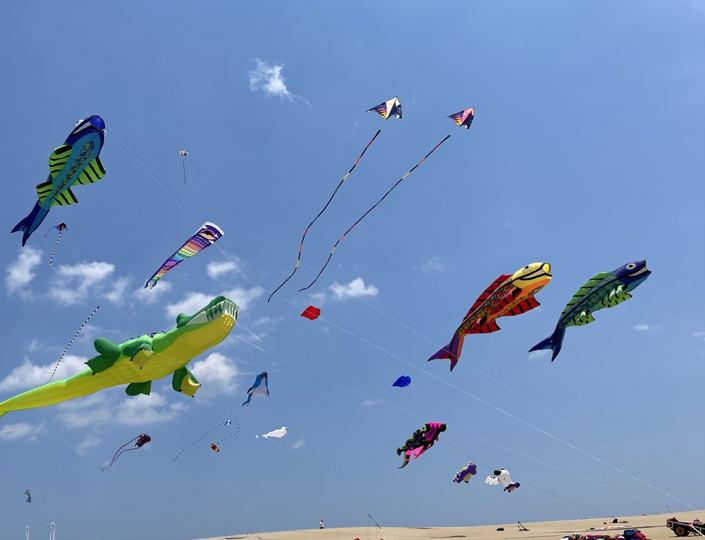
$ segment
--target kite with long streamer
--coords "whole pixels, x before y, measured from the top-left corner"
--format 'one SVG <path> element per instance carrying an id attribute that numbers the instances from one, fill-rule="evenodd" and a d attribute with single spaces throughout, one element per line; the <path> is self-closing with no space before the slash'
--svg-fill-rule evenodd
<path id="1" fill-rule="evenodd" d="M 179 151 L 179 156 L 182 158 L 181 163 L 182 163 L 183 179 L 184 184 L 186 184 L 187 179 L 186 170 L 186 158 L 188 157 L 189 153 L 187 150 L 183 149 Z"/>
<path id="2" fill-rule="evenodd" d="M 151 436 L 143 432 L 118 448 L 109 464 L 101 468 L 101 470 L 105 471 L 111 468 L 112 466 L 124 453 L 140 449 L 145 445 L 151 441 Z"/>
<path id="3" fill-rule="evenodd" d="M 169 461 L 173 463 L 183 454 L 204 440 L 209 435 L 215 431 L 223 427 L 227 427 L 233 425 L 233 420 L 228 418 L 224 421 L 218 423 L 210 428 L 197 439 L 189 443 L 180 449 L 174 457 Z M 239 433 L 239 423 L 235 420 L 236 427 L 235 432 L 217 442 L 220 443 L 231 438 Z"/>
<path id="4" fill-rule="evenodd" d="M 309 230 L 326 210 L 339 190 L 355 169 L 369 148 L 381 132 L 379 128 L 374 135 L 364 148 L 352 166 L 342 178 L 325 204 L 311 222 L 307 226 L 304 231 L 301 239 L 295 265 L 289 276 L 270 294 L 268 301 L 295 275 L 301 263 L 301 258 L 304 246 L 304 242 Z"/>
<path id="5" fill-rule="evenodd" d="M 328 265 L 337 247 L 345 238 L 349 232 L 353 230 L 356 226 L 380 204 L 384 201 L 395 188 L 407 178 L 431 156 L 443 143 L 451 137 L 449 133 L 439 142 L 419 161 L 391 186 L 383 196 L 378 200 L 341 235 L 332 247 L 324 264 L 317 275 L 314 280 L 305 287 L 299 289 L 299 292 L 305 291 L 314 285 Z"/>
<path id="6" fill-rule="evenodd" d="M 61 240 L 63 231 L 67 229 L 67 225 L 62 222 L 50 228 L 44 236 L 45 237 L 54 229 L 58 230 L 58 235 L 57 239 L 54 244 L 50 255 L 49 262 L 49 266 L 53 266 L 53 261 L 55 254 L 57 248 Z"/>

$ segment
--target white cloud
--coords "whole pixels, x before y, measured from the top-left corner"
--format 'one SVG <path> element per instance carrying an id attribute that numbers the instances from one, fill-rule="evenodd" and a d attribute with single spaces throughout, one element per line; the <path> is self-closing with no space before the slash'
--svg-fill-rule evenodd
<path id="1" fill-rule="evenodd" d="M 362 401 L 361 405 L 366 407 L 370 407 L 380 405 L 384 403 L 384 399 L 369 399 Z"/>
<path id="2" fill-rule="evenodd" d="M 318 306 L 325 304 L 326 298 L 326 294 L 323 292 L 319 292 L 315 293 L 312 293 L 308 295 Z"/>
<path id="3" fill-rule="evenodd" d="M 182 300 L 172 304 L 168 304 L 166 308 L 167 316 L 171 318 L 175 317 L 180 313 L 184 313 L 192 315 L 205 306 L 216 296 L 198 292 L 192 292 L 184 296 Z M 221 293 L 221 295 L 233 300 L 240 308 L 243 311 L 247 309 L 251 301 L 263 295 L 265 290 L 258 286 L 247 289 L 236 287 Z"/>
<path id="4" fill-rule="evenodd" d="M 31 247 L 26 247 L 20 250 L 20 251 L 17 259 L 7 267 L 5 283 L 9 294 L 20 291 L 30 283 L 36 275 L 34 271 L 37 266 L 41 263 L 42 255 L 42 251 Z"/>
<path id="5" fill-rule="evenodd" d="M 92 262 L 85 262 L 74 265 L 61 265 L 57 271 L 57 275 L 49 292 L 49 295 L 64 305 L 71 305 L 83 302 L 88 297 L 91 288 L 100 286 L 113 272 L 116 267 L 111 263 L 94 261 Z"/>
<path id="6" fill-rule="evenodd" d="M 653 330 L 653 327 L 648 324 L 642 323 L 640 323 L 633 326 L 633 330 L 637 331 L 638 332 L 646 332 L 650 330 Z"/>
<path id="7" fill-rule="evenodd" d="M 544 350 L 539 350 L 533 351 L 528 354 L 528 359 L 531 360 L 536 360 L 541 359 L 546 357 L 551 353 L 551 349 L 546 349 Z"/>
<path id="8" fill-rule="evenodd" d="M 365 285 L 364 280 L 360 277 L 354 279 L 346 285 L 342 285 L 336 282 L 328 288 L 332 291 L 334 299 L 341 300 L 360 297 L 377 296 L 379 290 L 373 285 Z"/>
<path id="9" fill-rule="evenodd" d="M 282 99 L 293 102 L 295 97 L 288 89 L 285 83 L 283 73 L 283 64 L 270 64 L 257 58 L 255 60 L 255 67 L 248 74 L 250 89 L 253 93 L 260 89 L 267 95 L 277 96 Z"/>
<path id="10" fill-rule="evenodd" d="M 419 266 L 418 266 L 413 269 L 426 273 L 438 273 L 443 272 L 447 269 L 447 265 L 445 261 L 439 256 L 432 256 Z"/>
<path id="11" fill-rule="evenodd" d="M 6 391 L 21 390 L 38 386 L 47 383 L 53 372 L 56 362 L 44 365 L 38 365 L 26 360 L 21 365 L 16 367 L 4 378 L 0 382 L 0 391 Z M 68 354 L 65 356 L 57 369 L 53 380 L 59 380 L 76 374 L 86 368 L 85 362 L 88 358 Z"/>
<path id="12" fill-rule="evenodd" d="M 149 395 L 140 395 L 127 398 L 120 403 L 114 418 L 120 423 L 126 425 L 141 425 L 164 422 L 176 418 L 178 414 L 188 407 L 182 403 L 168 403 L 167 399 L 154 391 Z"/>
<path id="13" fill-rule="evenodd" d="M 6 424 L 0 427 L 0 440 L 5 441 L 15 441 L 28 439 L 32 441 L 36 440 L 38 436 L 44 429 L 44 425 L 42 424 L 36 426 L 32 424 L 22 422 L 24 423 Z"/>
<path id="14" fill-rule="evenodd" d="M 91 452 L 90 451 L 98 446 L 102 442 L 101 439 L 92 435 L 87 435 L 83 440 L 76 448 L 76 453 L 80 456 L 84 456 Z"/>
<path id="15" fill-rule="evenodd" d="M 151 289 L 141 288 L 134 291 L 133 296 L 142 303 L 150 305 L 153 304 L 172 289 L 172 284 L 169 282 L 161 279 L 156 286 Z"/>
<path id="16" fill-rule="evenodd" d="M 292 444 L 292 448 L 295 450 L 298 450 L 302 448 L 305 444 L 306 440 L 302 438 L 297 440 Z"/>
<path id="17" fill-rule="evenodd" d="M 198 395 L 208 397 L 223 394 L 234 394 L 237 390 L 236 378 L 239 372 L 236 364 L 230 359 L 218 352 L 210 353 L 204 360 L 193 363 L 190 369 L 198 380 L 201 385 Z"/>
<path id="18" fill-rule="evenodd" d="M 111 288 L 108 292 L 103 295 L 107 300 L 115 304 L 120 305 L 122 304 L 125 298 L 125 293 L 131 281 L 131 279 L 127 277 L 121 277 L 113 282 Z"/>
<path id="19" fill-rule="evenodd" d="M 44 349 L 45 347 L 43 343 L 37 339 L 33 338 L 30 343 L 28 347 L 28 351 L 31 353 L 35 353 L 40 351 Z"/>
<path id="20" fill-rule="evenodd" d="M 693 338 L 705 341 L 705 331 L 695 331 L 692 336 Z"/>
<path id="21" fill-rule="evenodd" d="M 212 278 L 212 279 L 216 279 L 221 276 L 239 269 L 239 263 L 233 260 L 227 260 L 223 261 L 218 261 L 209 263 L 206 268 L 208 276 Z"/>

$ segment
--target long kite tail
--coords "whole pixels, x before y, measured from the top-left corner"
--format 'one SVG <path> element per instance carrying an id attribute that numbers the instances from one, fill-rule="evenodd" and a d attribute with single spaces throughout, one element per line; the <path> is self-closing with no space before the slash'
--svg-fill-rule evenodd
<path id="1" fill-rule="evenodd" d="M 186 169 L 185 162 L 186 161 L 182 160 L 183 178 L 184 184 L 186 184 Z"/>
<path id="2" fill-rule="evenodd" d="M 61 240 L 62 236 L 62 230 L 59 230 L 57 239 L 54 244 L 50 255 L 49 262 L 49 267 L 53 266 L 53 262 L 56 250 Z"/>
<path id="3" fill-rule="evenodd" d="M 67 344 L 58 359 L 55 365 L 51 375 L 49 379 L 45 384 L 49 384 L 53 379 L 56 373 L 59 366 L 70 347 L 80 334 L 84 328 L 100 308 L 100 305 L 97 305 L 90 314 L 83 322 Z"/>
<path id="4" fill-rule="evenodd" d="M 122 454 L 132 449 L 125 448 L 134 443 L 139 439 L 139 435 L 123 445 L 117 449 L 110 463 L 106 466 L 102 467 L 101 470 L 105 471 L 111 468 L 112 466 Z"/>
<path id="5" fill-rule="evenodd" d="M 185 446 L 180 449 L 177 453 L 170 461 L 172 463 L 176 461 L 180 456 L 194 446 L 199 443 L 204 439 L 211 433 L 220 427 L 227 425 L 227 420 L 224 422 L 220 422 L 213 426 L 200 437 L 197 439 L 189 443 Z M 237 432 L 239 432 L 239 423 L 237 423 Z"/>
<path id="6" fill-rule="evenodd" d="M 439 148 L 452 135 L 448 134 L 439 142 L 418 162 L 390 187 L 384 195 L 376 202 L 361 216 L 341 235 L 332 247 L 324 264 L 315 278 L 309 285 L 298 290 L 300 292 L 305 291 L 315 284 L 328 265 L 336 249 L 349 232 L 353 229 L 369 214 L 380 204 L 384 201 L 389 194 L 402 182 L 414 172 L 417 168 L 423 164 L 425 160 Z"/>
<path id="7" fill-rule="evenodd" d="M 295 275 L 300 265 L 304 242 L 309 230 L 313 225 L 326 210 L 331 203 L 337 192 L 352 173 L 367 151 L 381 132 L 379 128 L 374 135 L 364 148 L 352 166 L 342 178 L 328 200 L 312 221 L 308 224 L 303 233 L 300 243 L 295 266 L 290 274 L 269 296 L 268 301 Z"/>

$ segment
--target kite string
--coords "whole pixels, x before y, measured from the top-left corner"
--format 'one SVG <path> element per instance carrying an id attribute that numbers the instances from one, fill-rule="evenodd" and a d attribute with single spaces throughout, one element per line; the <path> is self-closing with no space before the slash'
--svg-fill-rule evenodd
<path id="1" fill-rule="evenodd" d="M 49 267 L 53 266 L 53 261 L 55 254 L 57 248 L 61 240 L 63 231 L 59 228 L 57 239 L 54 244 L 52 250 L 50 254 L 49 263 Z"/>
<path id="2" fill-rule="evenodd" d="M 342 178 L 325 204 L 315 217 L 306 227 L 301 238 L 296 262 L 294 268 L 290 274 L 269 296 L 267 302 L 269 303 L 271 299 L 296 273 L 301 263 L 301 258 L 305 240 L 309 230 L 313 225 L 326 210 L 331 203 L 336 194 L 348 178 L 352 173 L 367 151 L 381 132 L 379 128 L 372 138 L 364 148 L 352 166 Z"/>
<path id="3" fill-rule="evenodd" d="M 58 359 L 54 367 L 50 377 L 45 385 L 51 383 L 57 371 L 59 366 L 68 350 L 80 334 L 84 328 L 100 308 L 100 305 L 97 305 L 90 314 L 83 322 L 78 329 L 74 334 L 65 347 Z"/>
<path id="4" fill-rule="evenodd" d="M 328 265 L 334 253 L 338 246 L 351 230 L 353 229 L 380 204 L 384 201 L 391 192 L 402 182 L 408 177 L 420 166 L 424 163 L 426 159 L 438 149 L 445 141 L 449 139 L 451 135 L 449 134 L 439 142 L 418 162 L 390 187 L 384 195 L 379 199 L 342 234 L 334 244 L 331 249 L 325 262 L 313 281 L 303 288 L 299 289 L 299 292 L 305 291 L 315 284 Z"/>

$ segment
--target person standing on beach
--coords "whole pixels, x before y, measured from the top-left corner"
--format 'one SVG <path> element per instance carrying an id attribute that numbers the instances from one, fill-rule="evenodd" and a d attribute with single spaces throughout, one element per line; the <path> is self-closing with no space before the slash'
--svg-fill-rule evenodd
<path id="1" fill-rule="evenodd" d="M 325 527 L 324 521 L 321 517 L 319 524 L 319 529 L 324 529 Z"/>

